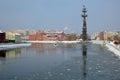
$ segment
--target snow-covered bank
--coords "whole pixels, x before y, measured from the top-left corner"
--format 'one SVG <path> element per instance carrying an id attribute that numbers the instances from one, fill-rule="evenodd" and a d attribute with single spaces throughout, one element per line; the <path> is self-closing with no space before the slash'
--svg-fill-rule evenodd
<path id="1" fill-rule="evenodd" d="M 94 44 L 103 44 L 104 41 L 102 40 L 93 40 L 89 41 L 92 42 Z"/>
<path id="2" fill-rule="evenodd" d="M 120 59 L 120 48 L 119 48 L 115 45 L 111 43 L 105 42 L 105 46 L 108 47 L 109 50 L 115 53 L 115 55 L 119 56 Z"/>
<path id="3" fill-rule="evenodd" d="M 96 44 L 105 45 L 108 49 L 109 50 L 113 52 L 114 54 L 120 58 L 120 45 L 118 46 L 117 47 L 114 43 L 113 45 L 113 42 L 109 42 L 100 40 L 91 40 L 93 41 L 89 41 L 92 42 L 94 44 Z"/>
<path id="4" fill-rule="evenodd" d="M 0 44 L 0 50 L 12 49 L 15 48 L 26 47 L 31 46 L 31 43 L 21 43 L 17 44 Z"/>
<path id="5" fill-rule="evenodd" d="M 24 42 L 35 43 L 80 43 L 82 41 L 26 41 Z"/>

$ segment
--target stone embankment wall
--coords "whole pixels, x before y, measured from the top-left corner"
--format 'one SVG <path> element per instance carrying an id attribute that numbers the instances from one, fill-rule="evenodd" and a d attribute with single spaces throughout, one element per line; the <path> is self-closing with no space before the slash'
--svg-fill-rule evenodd
<path id="1" fill-rule="evenodd" d="M 116 45 L 112 43 L 114 42 L 105 42 L 105 46 L 108 47 L 109 50 L 115 53 L 115 55 L 119 56 L 120 59 L 120 45 Z"/>

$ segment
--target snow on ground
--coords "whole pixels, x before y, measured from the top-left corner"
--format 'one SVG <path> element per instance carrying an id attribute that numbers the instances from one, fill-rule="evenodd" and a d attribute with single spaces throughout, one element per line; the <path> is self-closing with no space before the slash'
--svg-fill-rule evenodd
<path id="1" fill-rule="evenodd" d="M 92 42 L 94 44 L 103 44 L 104 41 L 102 40 L 93 40 L 89 41 Z"/>
<path id="2" fill-rule="evenodd" d="M 111 42 L 105 42 L 105 46 L 109 48 L 107 49 L 111 51 L 115 53 L 114 54 L 120 58 L 120 46 L 119 48 L 120 45 L 116 45 Z"/>
<path id="3" fill-rule="evenodd" d="M 0 50 L 3 50 L 17 48 L 24 47 L 31 46 L 32 43 L 79 43 L 81 41 L 23 41 L 27 43 L 14 44 L 12 43 L 0 44 Z"/>
<path id="4" fill-rule="evenodd" d="M 23 47 L 31 46 L 31 43 L 22 43 L 16 44 L 10 43 L 12 44 L 0 44 L 0 50 L 10 49 Z"/>
<path id="5" fill-rule="evenodd" d="M 98 44 L 103 45 L 104 44 L 108 49 L 109 50 L 113 52 L 114 54 L 120 58 L 120 45 L 116 45 L 112 42 L 110 42 L 104 41 L 106 42 L 97 40 L 95 40 L 90 41 L 94 44 Z"/>
<path id="6" fill-rule="evenodd" d="M 78 43 L 82 41 L 26 41 L 24 42 L 36 43 Z"/>

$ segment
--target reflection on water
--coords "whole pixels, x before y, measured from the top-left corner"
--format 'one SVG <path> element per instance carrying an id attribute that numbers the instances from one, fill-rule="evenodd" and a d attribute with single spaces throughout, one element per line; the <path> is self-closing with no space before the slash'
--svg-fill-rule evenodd
<path id="1" fill-rule="evenodd" d="M 1 50 L 0 53 L 0 70 L 3 70 L 8 63 L 6 62 L 8 61 L 10 61 L 8 60 L 16 57 L 19 57 L 21 53 L 21 49 L 17 48 L 19 49 L 15 48 L 17 49 L 4 50 Z M 15 63 L 13 62 L 12 62 L 13 64 Z M 1 78 L 0 80 L 2 80 Z"/>
<path id="2" fill-rule="evenodd" d="M 0 57 L 6 57 L 6 50 L 2 50 L 1 52 L 0 50 Z"/>
<path id="3" fill-rule="evenodd" d="M 119 60 L 114 58 L 110 51 L 108 51 L 104 48 L 103 48 L 99 45 L 89 44 L 91 45 L 85 44 L 56 44 L 56 46 L 53 45 L 55 44 L 32 44 L 35 45 L 27 48 L 16 49 L 4 51 L 0 51 L 1 55 L 0 60 L 0 80 L 120 80 L 120 70 L 119 65 L 120 67 L 120 62 Z M 12 57 L 16 57 L 19 56 L 18 58 L 14 58 Z"/>
<path id="4" fill-rule="evenodd" d="M 20 56 L 21 50 L 20 48 L 15 48 L 17 49 L 4 50 L 0 51 L 0 57 L 7 58 L 12 58 Z"/>
<path id="5" fill-rule="evenodd" d="M 64 49 L 68 48 L 72 48 L 76 47 L 76 44 L 65 44 L 59 43 L 55 44 L 51 43 L 46 44 L 38 43 L 33 43 L 30 49 L 30 50 L 35 51 L 35 53 L 39 54 L 50 53 L 56 53 L 54 54 L 59 53 L 64 53 Z"/>
<path id="6" fill-rule="evenodd" d="M 44 47 L 44 44 L 38 43 L 33 43 L 31 47 L 36 48 L 40 48 Z"/>
<path id="7" fill-rule="evenodd" d="M 87 59 L 87 45 L 85 44 L 83 44 L 82 47 L 83 61 L 83 80 L 86 80 L 87 74 L 86 65 L 87 67 L 87 61 L 86 63 Z"/>

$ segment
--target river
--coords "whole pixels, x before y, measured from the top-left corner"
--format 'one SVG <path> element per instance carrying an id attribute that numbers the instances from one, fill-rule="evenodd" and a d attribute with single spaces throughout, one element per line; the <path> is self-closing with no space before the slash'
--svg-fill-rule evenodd
<path id="1" fill-rule="evenodd" d="M 0 51 L 0 80 L 120 80 L 120 61 L 112 52 L 108 51 L 106 47 L 96 44 L 88 44 L 84 45 L 80 44 L 33 44 L 32 46 L 28 47 L 19 48 L 7 50 Z"/>

